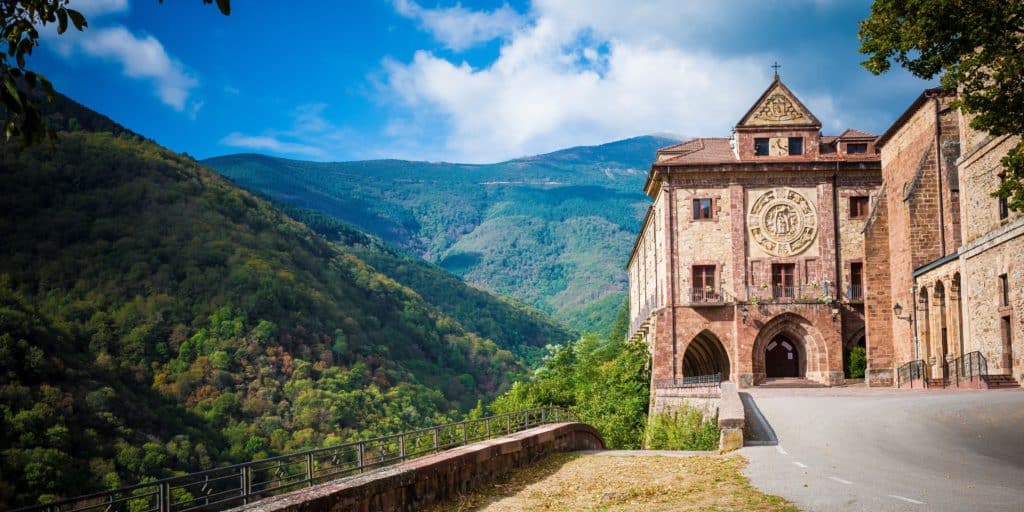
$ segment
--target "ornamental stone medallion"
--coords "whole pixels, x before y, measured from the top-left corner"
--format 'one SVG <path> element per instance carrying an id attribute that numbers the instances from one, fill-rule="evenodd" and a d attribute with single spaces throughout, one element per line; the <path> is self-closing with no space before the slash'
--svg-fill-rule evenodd
<path id="1" fill-rule="evenodd" d="M 748 216 L 748 224 L 749 236 L 767 253 L 776 256 L 789 256 L 801 253 L 813 243 L 816 235 L 817 222 L 816 211 L 813 204 L 797 191 L 787 188 L 777 188 L 763 193 L 754 200 Z"/>

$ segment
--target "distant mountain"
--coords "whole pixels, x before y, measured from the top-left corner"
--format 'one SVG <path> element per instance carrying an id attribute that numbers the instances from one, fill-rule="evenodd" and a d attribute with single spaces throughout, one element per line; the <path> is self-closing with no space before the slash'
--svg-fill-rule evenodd
<path id="1" fill-rule="evenodd" d="M 641 191 L 655 149 L 677 142 L 669 138 L 643 136 L 597 146 L 579 147 L 494 164 L 478 165 L 387 160 L 332 163 L 315 163 L 248 154 L 214 157 L 203 162 L 245 187 L 297 207 L 318 211 L 366 230 L 476 284 L 533 305 L 580 331 L 606 331 L 613 321 L 627 289 L 624 266 L 649 200 Z"/>
<path id="2" fill-rule="evenodd" d="M 72 495 L 261 456 L 388 433 L 460 417 L 480 400 L 488 401 L 526 373 L 526 367 L 506 348 L 528 355 L 547 342 L 563 342 L 572 334 L 535 310 L 471 289 L 441 270 L 388 253 L 365 234 L 328 219 L 308 219 L 322 233 L 335 233 L 333 242 L 188 157 L 170 151 L 63 97 L 46 114 L 62 132 L 59 144 L 24 148 L 0 144 L 0 355 L 0 510 L 28 504 L 40 496 Z M 375 269 L 374 265 L 413 284 L 407 286 Z M 436 308 L 429 297 L 449 302 Z M 485 310 L 474 317 L 464 310 Z"/>

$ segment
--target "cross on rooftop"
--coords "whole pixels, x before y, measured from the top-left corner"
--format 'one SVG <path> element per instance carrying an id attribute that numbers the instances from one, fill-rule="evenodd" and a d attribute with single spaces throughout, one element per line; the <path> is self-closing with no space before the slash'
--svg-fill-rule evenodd
<path id="1" fill-rule="evenodd" d="M 778 77 L 778 69 L 782 66 L 776 62 L 775 61 L 771 67 L 775 70 L 774 71 L 775 77 Z"/>

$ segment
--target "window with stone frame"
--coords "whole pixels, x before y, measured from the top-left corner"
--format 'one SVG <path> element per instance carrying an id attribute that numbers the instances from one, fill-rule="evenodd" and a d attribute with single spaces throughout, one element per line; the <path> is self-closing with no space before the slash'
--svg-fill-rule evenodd
<path id="1" fill-rule="evenodd" d="M 1007 219 L 1009 215 L 1008 201 L 1008 197 L 999 197 L 998 199 L 999 219 L 1002 220 Z M 1005 179 L 1005 174 L 999 174 L 1000 182 L 1001 187 Z"/>
<path id="2" fill-rule="evenodd" d="M 868 143 L 846 143 L 846 154 L 867 154 Z"/>
<path id="3" fill-rule="evenodd" d="M 788 137 L 788 147 L 789 155 L 794 156 L 803 154 L 803 137 Z"/>
<path id="4" fill-rule="evenodd" d="M 693 198 L 693 220 L 710 220 L 714 218 L 714 201 L 710 198 Z"/>
<path id="5" fill-rule="evenodd" d="M 769 155 L 769 138 L 754 138 L 754 156 L 765 156 Z"/>
<path id="6" fill-rule="evenodd" d="M 692 302 L 718 302 L 718 295 L 716 285 L 716 265 L 694 265 L 692 268 L 692 281 L 691 298 Z"/>
<path id="7" fill-rule="evenodd" d="M 848 298 L 851 300 L 863 300 L 863 294 L 864 290 L 863 285 L 863 262 L 850 262 L 850 268 L 849 283 Z"/>
<path id="8" fill-rule="evenodd" d="M 795 264 L 788 263 L 786 264 L 772 264 L 772 281 L 773 297 L 778 298 L 793 298 L 796 296 L 795 283 Z"/>
<path id="9" fill-rule="evenodd" d="M 849 219 L 863 219 L 867 218 L 869 209 L 869 196 L 851 196 L 849 199 Z"/>
<path id="10" fill-rule="evenodd" d="M 1009 294 L 1009 286 L 1008 275 L 1006 273 L 998 275 L 999 285 L 999 292 L 1000 296 L 999 305 L 1004 307 L 1010 305 Z"/>

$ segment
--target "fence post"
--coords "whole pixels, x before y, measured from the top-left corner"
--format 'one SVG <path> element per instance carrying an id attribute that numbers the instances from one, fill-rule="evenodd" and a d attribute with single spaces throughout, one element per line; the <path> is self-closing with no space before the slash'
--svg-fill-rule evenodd
<path id="1" fill-rule="evenodd" d="M 169 482 L 163 482 L 158 485 L 158 512 L 170 512 L 170 487 Z"/>
<path id="2" fill-rule="evenodd" d="M 241 487 L 243 502 L 243 504 L 249 504 L 249 497 L 251 493 L 252 473 L 251 466 L 246 465 L 241 468 Z"/>
<path id="3" fill-rule="evenodd" d="M 364 442 L 360 441 L 357 445 L 357 466 L 359 473 L 363 472 L 365 452 Z"/>
<path id="4" fill-rule="evenodd" d="M 404 434 L 399 434 L 399 455 L 400 461 L 404 461 L 406 455 L 405 438 Z"/>
<path id="5" fill-rule="evenodd" d="M 314 461 L 313 452 L 311 451 L 306 454 L 306 478 L 309 486 L 313 486 L 314 470 Z"/>
<path id="6" fill-rule="evenodd" d="M 511 434 L 511 413 L 506 413 L 505 418 L 506 416 L 506 428 L 507 434 Z"/>
<path id="7" fill-rule="evenodd" d="M 468 437 L 467 422 L 463 422 L 462 424 L 463 442 L 463 446 L 467 445 L 468 443 Z"/>
<path id="8" fill-rule="evenodd" d="M 433 442 L 433 450 L 436 454 L 439 450 L 439 427 L 434 427 L 432 432 Z"/>
<path id="9" fill-rule="evenodd" d="M 489 417 L 485 419 L 486 438 L 489 439 L 491 438 L 491 432 L 490 417 Z"/>

